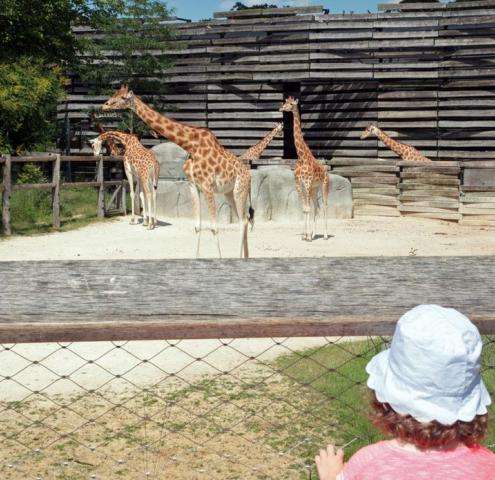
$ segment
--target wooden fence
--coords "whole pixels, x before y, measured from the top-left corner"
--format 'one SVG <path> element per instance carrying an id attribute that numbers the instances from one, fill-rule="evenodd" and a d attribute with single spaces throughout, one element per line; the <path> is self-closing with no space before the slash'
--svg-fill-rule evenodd
<path id="1" fill-rule="evenodd" d="M 0 157 L 0 166 L 3 166 L 3 180 L 0 186 L 0 191 L 2 195 L 2 217 L 3 231 L 5 235 L 12 235 L 11 224 L 10 200 L 12 192 L 23 190 L 51 190 L 52 194 L 53 228 L 57 229 L 61 226 L 60 211 L 60 190 L 64 187 L 94 187 L 98 189 L 98 195 L 96 213 L 98 217 L 104 217 L 110 205 L 115 205 L 122 213 L 126 214 L 126 180 L 104 181 L 104 162 L 122 162 L 122 157 L 109 157 L 99 156 L 95 157 L 83 156 L 62 156 L 58 154 L 49 154 L 36 156 L 14 157 L 8 155 Z M 32 184 L 14 184 L 12 177 L 12 164 L 39 163 L 48 163 L 52 163 L 52 175 L 51 182 Z M 96 162 L 96 181 L 75 182 L 67 181 L 61 178 L 61 162 Z M 105 190 L 110 187 L 116 187 L 110 200 L 105 204 Z"/>
<path id="2" fill-rule="evenodd" d="M 422 303 L 431 303 L 458 308 L 472 319 L 484 334 L 495 334 L 495 285 L 488 280 L 495 275 L 495 257 L 381 257 L 383 258 L 255 259 L 248 262 L 240 260 L 96 261 L 66 262 L 1 262 L 3 284 L 0 294 L 0 343 L 176 339 L 293 337 L 363 335 L 390 335 L 399 317 L 408 309 Z M 143 298 L 143 292 L 152 291 L 154 295 Z M 466 288 L 467 274 L 470 288 Z"/>

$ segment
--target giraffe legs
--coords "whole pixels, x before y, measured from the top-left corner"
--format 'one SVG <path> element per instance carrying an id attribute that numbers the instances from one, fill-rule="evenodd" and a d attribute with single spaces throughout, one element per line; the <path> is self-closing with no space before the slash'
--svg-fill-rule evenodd
<path id="1" fill-rule="evenodd" d="M 144 193 L 145 188 L 143 184 L 140 193 L 140 197 L 143 210 L 143 226 L 147 226 L 149 225 L 147 207 L 146 202 L 147 204 L 147 200 L 145 196 L 145 191 Z"/>
<path id="2" fill-rule="evenodd" d="M 316 231 L 316 225 L 317 215 L 319 207 L 318 196 L 318 188 L 313 188 L 311 192 L 310 197 L 312 201 L 312 214 L 313 216 L 312 229 L 309 236 L 308 241 L 312 241 L 314 239 Z"/>
<path id="3" fill-rule="evenodd" d="M 322 190 L 322 194 L 324 218 L 324 240 L 328 240 L 329 236 L 328 231 L 328 203 L 330 191 L 330 182 L 329 175 L 325 173 L 325 179 L 323 183 Z"/>
<path id="4" fill-rule="evenodd" d="M 215 199 L 213 190 L 208 190 L 203 192 L 206 197 L 209 211 L 211 220 L 211 231 L 216 241 L 218 253 L 219 258 L 222 258 L 219 239 L 219 232 L 217 224 L 217 212 Z"/>
<path id="5" fill-rule="evenodd" d="M 311 210 L 311 187 L 310 183 L 296 178 L 296 189 L 299 195 L 301 202 L 303 206 L 303 211 L 305 218 L 305 227 L 304 232 L 302 237 L 303 241 L 311 241 L 310 233 L 309 228 L 309 218 Z"/>
<path id="6" fill-rule="evenodd" d="M 126 162 L 124 162 L 124 168 L 125 172 L 129 185 L 130 192 L 131 208 L 131 216 L 130 225 L 134 225 L 138 223 L 136 218 L 135 211 L 135 202 L 136 198 L 134 187 L 134 180 L 132 172 L 130 165 Z"/>
<path id="7" fill-rule="evenodd" d="M 196 220 L 195 227 L 195 231 L 197 238 L 196 254 L 196 258 L 199 258 L 200 246 L 202 228 L 201 209 L 199 192 L 198 187 L 192 182 L 189 184 L 190 188 L 192 201 L 193 211 Z"/>
<path id="8" fill-rule="evenodd" d="M 236 212 L 238 217 L 240 241 L 239 245 L 240 249 L 240 258 L 249 259 L 248 236 L 248 230 L 249 216 L 247 212 L 246 203 L 249 192 L 244 188 L 242 186 L 240 181 L 237 181 L 233 192 L 226 193 L 225 195 L 232 209 Z"/>

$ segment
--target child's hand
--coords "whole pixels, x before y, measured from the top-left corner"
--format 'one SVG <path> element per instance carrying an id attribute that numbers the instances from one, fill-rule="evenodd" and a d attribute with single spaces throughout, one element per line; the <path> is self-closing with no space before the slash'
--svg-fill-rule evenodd
<path id="1" fill-rule="evenodd" d="M 337 476 L 343 470 L 344 464 L 343 458 L 345 457 L 342 449 L 335 450 L 334 445 L 328 445 L 327 449 L 322 449 L 315 459 L 320 480 L 335 480 Z"/>

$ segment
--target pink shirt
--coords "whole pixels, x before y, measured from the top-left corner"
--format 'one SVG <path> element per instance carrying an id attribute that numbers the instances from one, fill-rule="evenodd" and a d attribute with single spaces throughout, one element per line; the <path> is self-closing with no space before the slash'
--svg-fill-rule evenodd
<path id="1" fill-rule="evenodd" d="M 345 480 L 484 480 L 495 480 L 495 454 L 482 446 L 471 448 L 462 445 L 453 450 L 447 451 L 421 451 L 402 447 L 393 441 L 384 441 L 371 445 L 360 450 L 349 460 L 339 478 Z"/>

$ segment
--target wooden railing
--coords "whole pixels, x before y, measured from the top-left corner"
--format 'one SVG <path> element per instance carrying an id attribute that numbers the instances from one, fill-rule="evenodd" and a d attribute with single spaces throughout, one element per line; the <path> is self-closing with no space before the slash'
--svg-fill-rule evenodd
<path id="1" fill-rule="evenodd" d="M 112 204 L 120 193 L 120 210 L 126 214 L 126 180 L 104 181 L 104 162 L 122 162 L 122 157 L 98 156 L 64 156 L 57 154 L 48 154 L 38 156 L 26 156 L 14 157 L 7 155 L 0 157 L 0 166 L 3 166 L 3 180 L 0 186 L 0 191 L 2 195 L 2 221 L 4 234 L 8 236 L 12 234 L 11 223 L 10 199 L 12 192 L 22 190 L 51 190 L 52 194 L 53 228 L 57 229 L 61 227 L 60 210 L 60 190 L 64 187 L 94 187 L 98 189 L 96 215 L 101 218 L 105 216 L 106 211 L 105 200 L 105 189 L 113 186 L 117 187 L 109 203 Z M 51 182 L 31 184 L 13 184 L 12 179 L 12 167 L 14 163 L 46 163 L 51 162 L 53 166 Z M 73 182 L 62 180 L 61 175 L 61 166 L 62 162 L 96 162 L 96 181 Z"/>
<path id="2" fill-rule="evenodd" d="M 407 257 L 287 259 L 222 260 L 201 260 L 41 262 L 1 262 L 2 286 L 0 293 L 0 343 L 98 341 L 175 339 L 389 335 L 393 333 L 397 319 L 408 309 L 422 303 L 439 304 L 459 309 L 474 321 L 483 333 L 495 335 L 495 285 L 490 280 L 495 276 L 495 257 Z M 143 292 L 153 291 L 153 295 L 143 302 Z"/>

